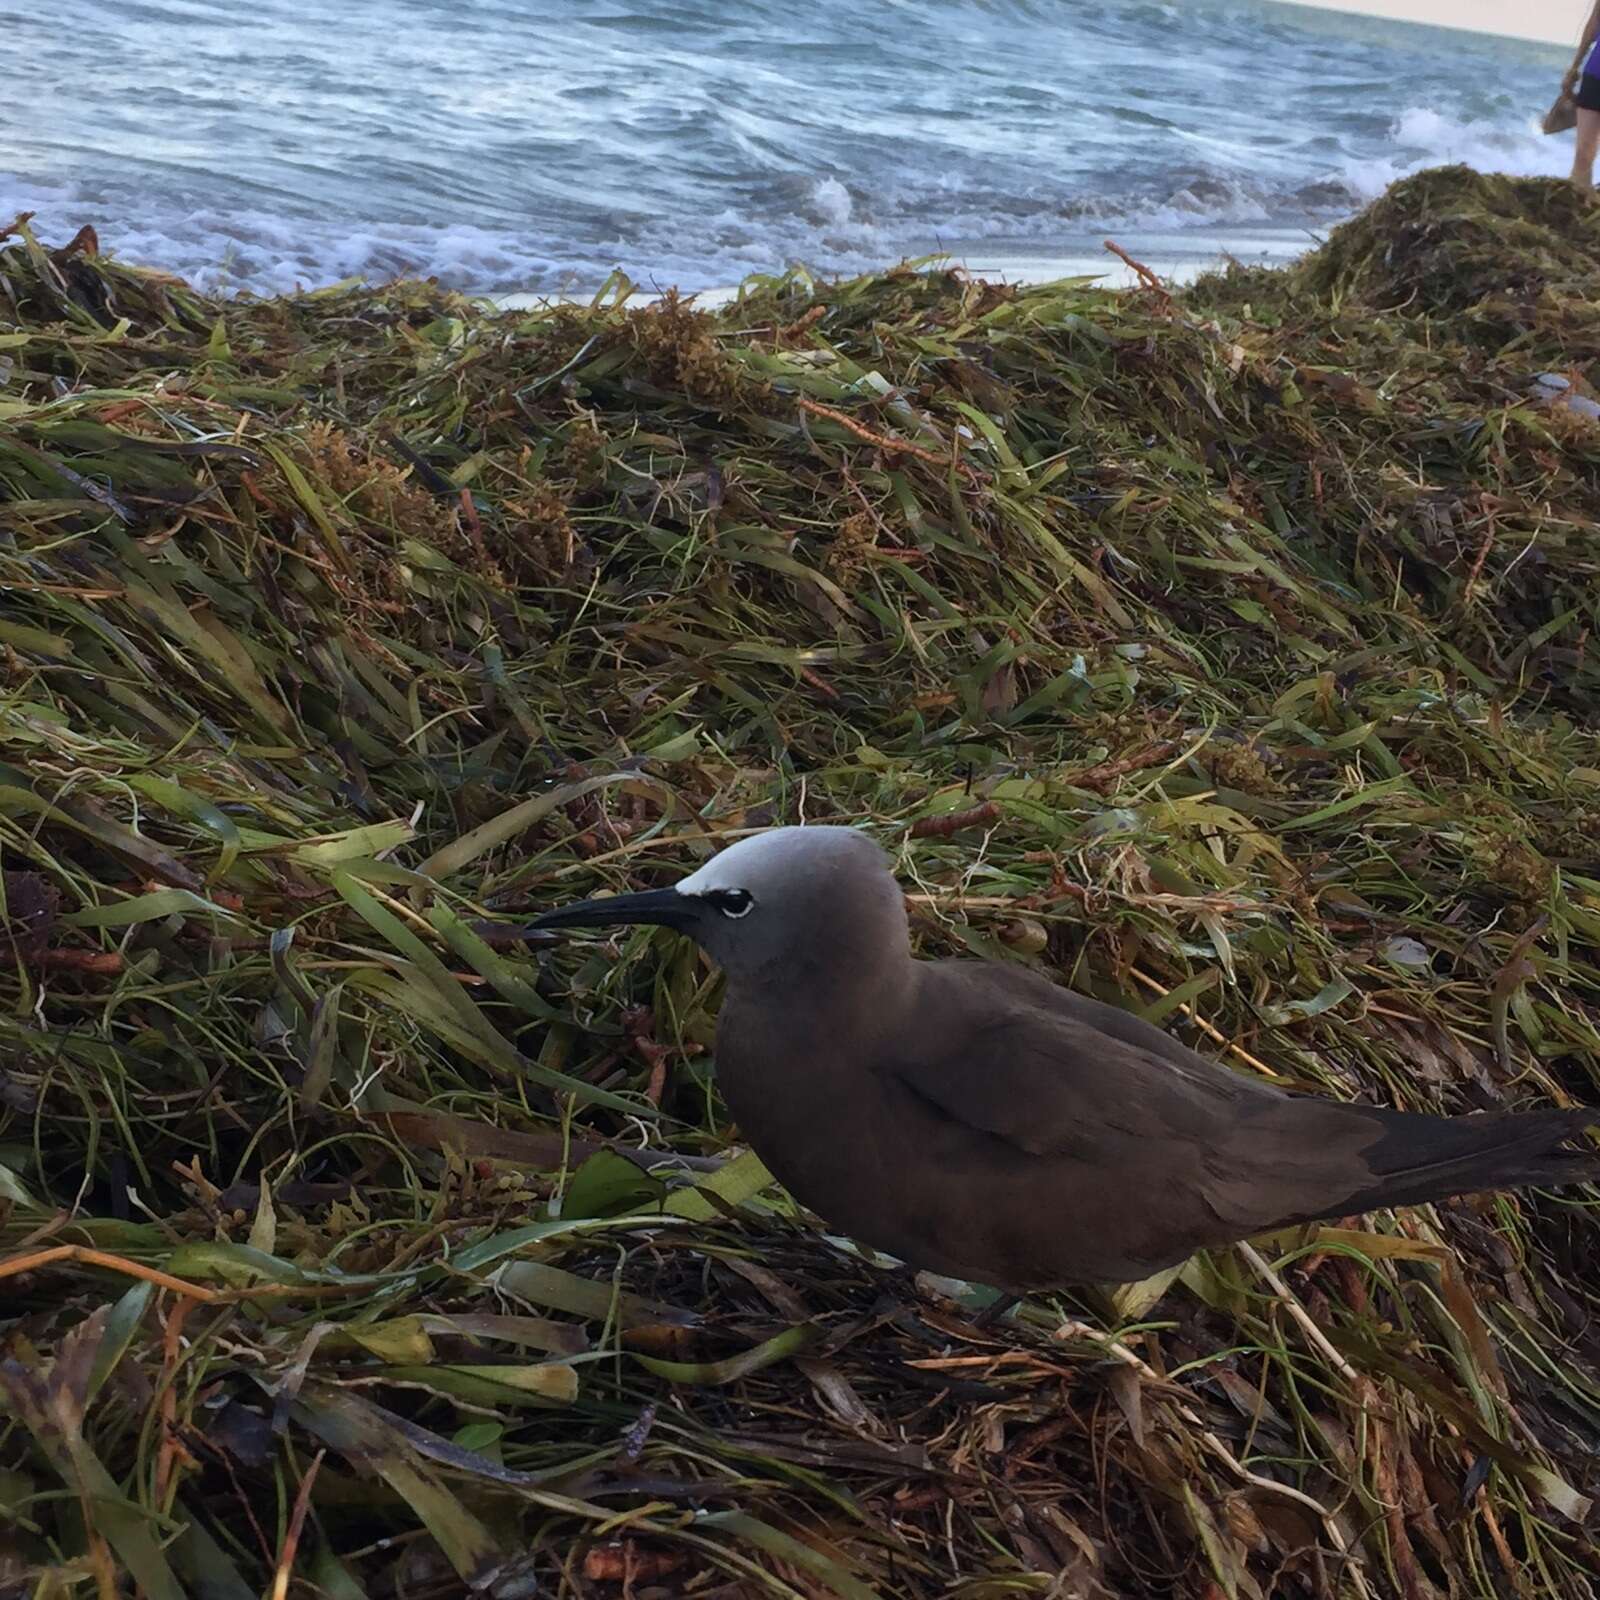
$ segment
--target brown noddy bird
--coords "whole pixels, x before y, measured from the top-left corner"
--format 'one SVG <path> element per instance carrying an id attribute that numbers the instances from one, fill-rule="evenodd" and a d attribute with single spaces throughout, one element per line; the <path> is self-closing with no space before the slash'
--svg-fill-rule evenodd
<path id="1" fill-rule="evenodd" d="M 1141 1280 L 1202 1248 L 1223 1246 L 1277 1227 L 1520 1185 L 1559 1185 L 1600 1178 L 1600 1154 L 1560 1148 L 1600 1117 L 1595 1108 L 1435 1117 L 1287 1092 L 1208 1061 L 1137 1016 L 1074 994 L 1026 968 L 978 960 L 913 960 L 904 899 L 881 849 L 850 827 L 781 827 L 735 844 L 671 888 L 581 902 L 538 918 L 534 930 L 658 923 L 691 936 L 728 975 L 716 1036 L 716 1069 L 725 1100 L 751 1145 L 791 1194 L 834 1228 L 917 1267 L 1010 1291 Z"/>

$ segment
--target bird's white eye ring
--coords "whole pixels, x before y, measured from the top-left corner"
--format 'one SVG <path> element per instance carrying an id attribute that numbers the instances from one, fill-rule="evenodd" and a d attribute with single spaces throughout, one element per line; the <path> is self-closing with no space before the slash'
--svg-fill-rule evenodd
<path id="1" fill-rule="evenodd" d="M 745 889 L 730 889 L 713 891 L 705 897 L 725 916 L 734 919 L 738 919 L 748 915 L 754 906 L 754 897 Z"/>

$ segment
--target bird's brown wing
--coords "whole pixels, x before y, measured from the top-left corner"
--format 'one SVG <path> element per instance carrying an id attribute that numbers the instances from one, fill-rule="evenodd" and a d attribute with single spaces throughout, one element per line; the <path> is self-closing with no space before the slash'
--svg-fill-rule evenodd
<path id="1" fill-rule="evenodd" d="M 954 962 L 928 965 L 920 996 L 917 1050 L 898 1052 L 894 1070 L 907 1086 L 971 1127 L 1004 1139 L 1026 1154 L 1040 1157 L 1077 1156 L 1140 1141 L 1156 1152 L 1172 1144 L 1200 1148 L 1216 1147 L 1242 1115 L 1285 1098 L 1281 1091 L 1209 1062 L 1134 1015 L 1090 1001 L 1027 974 L 991 964 Z"/>
<path id="2" fill-rule="evenodd" d="M 1049 980 L 1031 968 L 1020 964 L 978 963 L 965 959 L 926 964 L 930 971 L 942 974 L 936 983 L 951 985 L 955 991 L 970 991 L 974 986 L 987 990 L 991 1003 L 1004 997 L 1007 1003 L 1050 1013 L 1136 1047 L 1187 1072 L 1199 1071 L 1208 1076 L 1222 1075 L 1223 1084 L 1259 1084 L 1255 1078 L 1240 1079 L 1238 1073 L 1202 1057 L 1168 1032 L 1133 1012 L 1088 997 Z"/>
<path id="3" fill-rule="evenodd" d="M 1207 1061 L 1139 1019 L 1080 998 L 1032 976 L 978 963 L 947 963 L 928 969 L 919 1037 L 942 1043 L 896 1060 L 894 1071 L 906 1088 L 953 1120 L 1005 1142 L 1035 1172 L 1041 1204 L 1053 1194 L 1074 1205 L 1091 1206 L 1107 1228 L 1138 1225 L 1137 1250 L 1228 1242 L 1275 1226 L 1527 1182 L 1569 1182 L 1596 1175 L 1595 1157 L 1564 1154 L 1559 1148 L 1593 1113 L 1549 1111 L 1441 1118 L 1290 1094 Z"/>
<path id="4" fill-rule="evenodd" d="M 923 989 L 917 1027 L 879 1062 L 908 1102 L 902 1121 L 915 1131 L 917 1163 L 935 1170 L 917 1202 L 938 1224 L 930 1230 L 945 1259 L 961 1263 L 967 1274 L 1010 1286 L 1140 1279 L 1208 1245 L 1223 1244 L 1256 1230 L 1257 1184 L 1237 1166 L 1235 1129 L 1259 1101 L 1275 1103 L 1283 1097 L 1198 1058 L 1173 1060 L 1055 1006 L 1041 1007 L 982 976 L 989 969 L 975 964 L 968 976 Z"/>

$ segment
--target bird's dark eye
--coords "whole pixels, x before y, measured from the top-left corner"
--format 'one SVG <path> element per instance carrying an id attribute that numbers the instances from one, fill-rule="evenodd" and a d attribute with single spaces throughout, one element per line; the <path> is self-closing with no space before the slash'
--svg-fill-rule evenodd
<path id="1" fill-rule="evenodd" d="M 741 889 L 712 890 L 705 897 L 722 915 L 736 919 L 741 918 L 749 913 L 755 903 L 753 897 L 748 891 Z"/>

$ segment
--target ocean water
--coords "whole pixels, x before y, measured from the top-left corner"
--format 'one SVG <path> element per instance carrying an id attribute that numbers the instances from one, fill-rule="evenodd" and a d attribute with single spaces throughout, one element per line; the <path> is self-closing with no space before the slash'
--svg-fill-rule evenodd
<path id="1" fill-rule="evenodd" d="M 1561 49 L 1250 0 L 710 0 L 127 0 L 0 1 L 6 84 L 0 111 L 0 223 L 26 208 L 48 242 L 93 222 L 104 246 L 212 289 L 275 292 L 361 275 L 429 274 L 469 292 L 585 292 L 619 266 L 647 287 L 706 288 L 799 262 L 827 272 L 867 269 L 936 250 L 978 263 L 1097 250 L 1103 237 L 1302 246 L 1406 172 L 1451 160 L 1518 173 L 1558 173 L 1570 160 L 1570 135 L 1545 139 L 1535 129 L 1566 60 Z"/>

